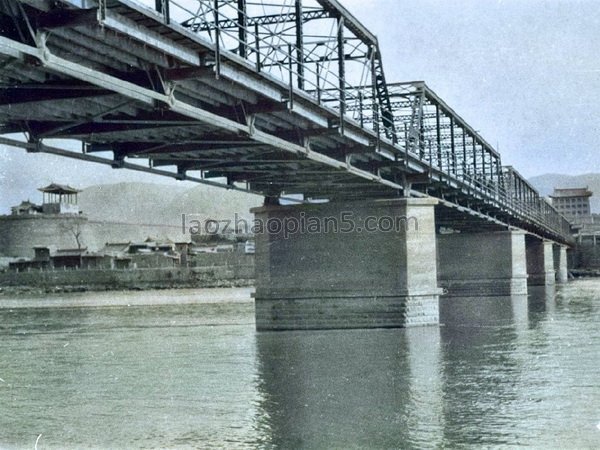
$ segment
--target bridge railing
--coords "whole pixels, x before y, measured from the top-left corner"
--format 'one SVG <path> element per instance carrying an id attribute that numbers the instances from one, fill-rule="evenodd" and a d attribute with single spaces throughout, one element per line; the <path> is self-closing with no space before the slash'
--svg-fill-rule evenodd
<path id="1" fill-rule="evenodd" d="M 436 171 L 460 184 L 469 195 L 478 197 L 490 206 L 504 209 L 526 221 L 533 221 L 538 227 L 545 228 L 561 236 L 570 236 L 570 226 L 568 221 L 540 196 L 538 192 L 517 172 L 511 167 L 507 168 L 502 166 L 500 154 L 440 98 L 422 82 L 389 84 L 389 92 L 398 145 L 411 155 L 428 164 L 432 171 Z M 366 110 L 370 107 L 368 102 L 362 107 Z"/>
<path id="2" fill-rule="evenodd" d="M 565 218 L 534 189 L 513 167 L 508 166 L 503 168 L 507 195 L 511 200 L 512 207 L 515 213 L 526 219 L 532 218 L 545 227 L 562 236 L 571 236 L 569 221 Z"/>

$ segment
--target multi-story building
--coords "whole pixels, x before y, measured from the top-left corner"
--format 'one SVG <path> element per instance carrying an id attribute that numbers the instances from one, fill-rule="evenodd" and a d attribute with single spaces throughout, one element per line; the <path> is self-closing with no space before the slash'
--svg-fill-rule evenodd
<path id="1" fill-rule="evenodd" d="M 594 194 L 586 188 L 555 188 L 551 197 L 553 206 L 566 218 L 573 223 L 578 224 L 591 222 L 591 218 L 590 197 Z"/>

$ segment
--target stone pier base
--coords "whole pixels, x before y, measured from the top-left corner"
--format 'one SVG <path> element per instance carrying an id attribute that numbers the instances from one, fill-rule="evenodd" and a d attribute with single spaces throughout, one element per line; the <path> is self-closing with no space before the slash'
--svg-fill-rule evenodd
<path id="1" fill-rule="evenodd" d="M 553 248 L 554 264 L 554 268 L 556 275 L 556 283 L 563 284 L 568 282 L 568 268 L 567 247 L 563 245 L 555 244 Z"/>
<path id="2" fill-rule="evenodd" d="M 522 295 L 527 294 L 527 279 L 525 249 L 525 237 L 524 232 L 516 231 L 498 231 L 494 232 L 464 232 L 438 235 L 438 265 L 440 284 L 449 296 L 469 297 L 474 296 L 499 296 Z"/>
<path id="3" fill-rule="evenodd" d="M 528 280 L 528 284 L 536 286 L 553 285 L 555 282 L 554 257 L 553 242 L 540 239 L 534 236 L 527 235 L 526 240 L 526 253 Z"/>
<path id="4" fill-rule="evenodd" d="M 277 299 L 256 298 L 256 325 L 258 330 L 336 329 L 363 328 L 393 328 L 437 324 L 439 320 L 438 303 L 439 299 L 438 295 L 424 296 L 366 296 L 354 297 L 352 293 L 340 293 L 334 297 L 325 297 L 321 294 L 317 296 L 296 298 L 292 296 L 281 296 Z"/>
<path id="5" fill-rule="evenodd" d="M 438 302 L 441 291 L 437 286 L 434 210 L 435 199 L 394 199 L 366 202 L 341 202 L 291 206 L 269 205 L 252 210 L 264 230 L 256 234 L 256 325 L 258 330 L 278 330 L 399 327 L 439 324 Z"/>

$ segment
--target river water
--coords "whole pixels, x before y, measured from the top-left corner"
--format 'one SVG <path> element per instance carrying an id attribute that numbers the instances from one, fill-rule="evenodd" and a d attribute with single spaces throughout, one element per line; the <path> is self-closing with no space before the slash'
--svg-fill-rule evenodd
<path id="1" fill-rule="evenodd" d="M 80 294 L 42 299 L 0 299 L 0 413 L 0 448 L 46 449 L 121 448 L 367 448 L 480 447 L 600 448 L 600 280 L 579 280 L 553 290 L 535 289 L 528 298 L 442 299 L 441 310 L 443 326 L 407 329 L 257 333 L 254 328 L 253 306 L 245 291 L 171 291 L 124 293 Z M 101 306 L 110 296 L 112 307 Z"/>

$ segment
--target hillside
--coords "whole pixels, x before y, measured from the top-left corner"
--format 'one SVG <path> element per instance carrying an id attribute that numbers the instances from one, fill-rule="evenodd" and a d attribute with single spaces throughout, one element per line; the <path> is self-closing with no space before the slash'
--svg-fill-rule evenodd
<path id="1" fill-rule="evenodd" d="M 236 213 L 241 217 L 250 218 L 249 209 L 262 203 L 262 197 L 199 184 L 193 187 L 148 183 L 129 182 L 113 184 L 97 185 L 85 188 L 78 198 L 81 210 L 93 220 L 102 220 L 144 224 L 181 225 L 181 214 L 192 216 L 197 215 L 203 218 L 226 219 L 234 219 Z M 550 195 L 555 187 L 587 187 L 596 194 L 591 198 L 592 211 L 600 214 L 600 174 L 591 173 L 575 176 L 556 174 L 546 174 L 530 178 L 531 184 L 544 196 Z"/>
<path id="2" fill-rule="evenodd" d="M 223 219 L 234 219 L 236 213 L 247 219 L 252 218 L 249 209 L 262 204 L 262 197 L 204 185 L 189 186 L 134 182 L 96 185 L 85 188 L 79 195 L 80 209 L 92 220 L 120 222 L 135 224 L 149 224 L 180 226 L 182 214 L 204 218 Z M 575 176 L 556 174 L 545 174 L 528 179 L 543 196 L 549 196 L 555 187 L 579 187 L 588 186 L 591 191 L 595 193 L 591 200 L 593 212 L 600 213 L 600 174 L 591 173 Z"/>
<path id="3" fill-rule="evenodd" d="M 184 193 L 186 189 L 179 186 L 166 186 L 157 184 L 128 182 L 114 184 L 96 185 L 85 188 L 79 195 L 79 202 L 80 210 L 92 220 L 161 224 L 170 224 L 177 223 L 177 219 L 170 216 L 169 212 L 165 206 L 171 203 L 173 199 Z"/>
<path id="4" fill-rule="evenodd" d="M 600 213 L 600 174 L 593 173 L 574 176 L 558 174 L 546 174 L 530 178 L 530 183 L 544 196 L 550 195 L 555 187 L 561 188 L 580 187 L 587 187 L 595 194 L 591 199 L 591 204 L 592 212 L 596 213 Z"/>
<path id="5" fill-rule="evenodd" d="M 81 211 L 93 220 L 113 221 L 140 224 L 181 225 L 181 214 L 198 214 L 204 217 L 219 219 L 233 218 L 235 213 L 249 217 L 249 208 L 260 205 L 262 201 L 260 197 L 239 192 L 202 185 L 192 187 L 129 182 L 115 184 L 97 185 L 86 188 L 79 194 L 79 203 Z"/>

